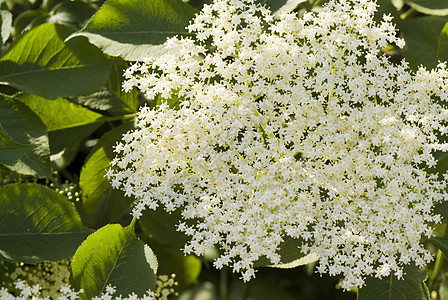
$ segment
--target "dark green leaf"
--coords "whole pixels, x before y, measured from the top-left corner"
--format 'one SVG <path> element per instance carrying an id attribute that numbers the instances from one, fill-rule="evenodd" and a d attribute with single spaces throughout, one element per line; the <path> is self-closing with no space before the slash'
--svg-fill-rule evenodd
<path id="1" fill-rule="evenodd" d="M 83 289 L 85 293 L 79 299 L 90 299 L 103 293 L 108 285 L 116 287 L 117 293 L 126 296 L 133 292 L 141 296 L 149 289 L 153 290 L 155 286 L 157 267 L 157 260 L 151 249 L 135 237 L 133 224 L 124 228 L 118 224 L 109 224 L 90 235 L 82 244 L 76 252 L 71 263 L 71 277 L 70 284 L 76 290 Z"/>
<path id="2" fill-rule="evenodd" d="M 444 26 L 440 34 L 438 48 L 438 59 L 442 61 L 448 61 L 448 21 Z"/>
<path id="3" fill-rule="evenodd" d="M 121 139 L 122 135 L 131 129 L 133 125 L 128 123 L 114 129 L 102 136 L 92 151 L 81 171 L 80 180 L 80 186 L 83 192 L 82 206 L 86 216 L 91 226 L 100 227 L 108 223 L 115 221 L 120 217 L 129 211 L 133 198 L 125 197 L 122 191 L 112 188 L 106 176 L 106 169 L 110 168 L 110 162 L 115 156 L 113 150 L 113 146 Z"/>
<path id="4" fill-rule="evenodd" d="M 50 168 L 49 154 L 50 153 L 46 128 L 42 122 L 28 107 L 21 103 L 8 98 L 5 96 L 0 96 L 0 123 L 7 135 L 11 137 L 16 142 L 23 145 L 27 145 L 31 146 L 30 150 L 22 154 L 18 160 L 10 164 L 5 164 L 10 169 L 20 174 L 31 175 L 43 178 L 53 178 Z"/>
<path id="5" fill-rule="evenodd" d="M 399 30 L 402 34 L 406 42 L 406 45 L 402 52 L 405 58 L 409 63 L 412 69 L 416 70 L 418 66 L 422 65 L 428 68 L 434 68 L 438 63 L 438 47 L 439 37 L 442 29 L 448 20 L 446 17 L 424 16 L 426 17 L 422 17 L 406 20 L 401 20 Z"/>
<path id="6" fill-rule="evenodd" d="M 105 110 L 112 114 L 117 115 L 128 113 L 134 113 L 137 111 L 138 99 L 138 94 L 135 88 L 128 92 L 122 91 L 123 73 L 128 66 L 126 62 L 120 59 L 113 65 L 113 66 L 107 82 L 106 86 L 91 95 L 78 97 L 76 101 L 83 105 L 94 109 Z"/>
<path id="7" fill-rule="evenodd" d="M 293 10 L 301 3 L 306 1 L 308 0 L 258 0 L 257 2 L 261 3 L 267 7 L 273 12 L 287 11 L 289 12 Z"/>
<path id="8" fill-rule="evenodd" d="M 180 211 L 175 211 L 170 214 L 165 211 L 162 206 L 154 210 L 147 209 L 143 211 L 143 215 L 138 220 L 139 223 L 145 235 L 152 239 L 154 239 L 163 244 L 167 245 L 169 251 L 182 256 L 182 249 L 189 238 L 184 233 L 176 231 L 176 226 L 181 218 Z"/>
<path id="9" fill-rule="evenodd" d="M 448 172 L 448 154 L 445 154 L 445 155 L 439 158 L 435 167 L 427 170 L 430 173 L 434 174 L 438 173 L 440 181 L 441 180 L 443 180 L 443 176 Z M 434 208 L 434 212 L 435 214 L 439 214 L 445 219 L 443 220 L 448 220 L 448 203 L 447 201 L 443 201 L 441 202 L 435 203 Z"/>
<path id="10" fill-rule="evenodd" d="M 104 84 L 110 71 L 111 63 L 97 48 L 87 42 L 86 38 L 75 38 L 64 44 L 65 39 L 73 32 L 73 28 L 57 24 L 44 24 L 25 33 L 14 41 L 0 61 L 0 82 L 7 84 L 31 94 L 35 94 L 49 99 L 53 99 L 58 97 L 84 95 L 94 91 Z"/>
<path id="11" fill-rule="evenodd" d="M 199 259 L 192 255 L 182 256 L 177 256 L 172 254 L 169 250 L 163 248 L 153 249 L 159 261 L 159 265 L 158 274 L 177 274 L 175 279 L 178 284 L 177 291 L 181 291 L 190 285 L 196 283 L 201 270 L 202 263 Z M 163 251 L 156 251 L 161 250 Z"/>
<path id="12" fill-rule="evenodd" d="M 404 266 L 404 275 L 402 280 L 398 279 L 393 274 L 387 277 L 381 279 L 370 277 L 366 279 L 365 286 L 358 290 L 358 300 L 407 300 L 411 299 L 420 300 L 430 299 L 428 289 L 424 281 L 427 279 L 427 271 L 412 265 Z"/>
<path id="13" fill-rule="evenodd" d="M 54 23 L 65 24 L 75 26 L 79 28 L 83 26 L 87 23 L 88 19 L 90 19 L 97 9 L 88 2 L 80 1 L 64 1 L 55 5 L 53 9 L 50 12 L 50 17 L 47 23 Z"/>
<path id="14" fill-rule="evenodd" d="M 81 220 L 73 204 L 58 193 L 46 187 L 36 184 L 11 184 L 0 189 L 0 259 L 14 262 L 37 263 L 47 260 L 56 261 L 72 256 L 77 248 L 91 231 L 82 225 Z"/>
<path id="15" fill-rule="evenodd" d="M 0 163 L 7 165 L 12 165 L 18 161 L 23 154 L 35 147 L 32 145 L 28 145 L 20 144 L 13 140 L 1 126 L 0 123 Z"/>
<path id="16" fill-rule="evenodd" d="M 43 24 L 48 20 L 49 16 L 50 15 L 46 12 L 41 10 L 26 10 L 23 12 L 15 18 L 14 22 L 14 26 L 16 35 L 18 35 L 25 31 L 26 31 Z"/>
<path id="17" fill-rule="evenodd" d="M 84 28 L 72 36 L 83 36 L 88 37 L 89 41 L 111 56 L 119 56 L 127 60 L 139 60 L 149 55 L 157 55 L 163 53 L 163 44 L 167 37 L 187 34 L 186 28 L 197 10 L 179 0 L 107 0 L 96 14 L 92 17 Z"/>
<path id="18" fill-rule="evenodd" d="M 445 154 L 438 159 L 435 167 L 433 168 L 428 169 L 428 172 L 433 174 L 437 174 L 439 175 L 439 179 L 442 180 L 444 176 L 442 176 L 448 172 L 448 154 Z"/>
<path id="19" fill-rule="evenodd" d="M 52 167 L 57 170 L 64 169 L 75 157 L 78 152 L 79 147 L 82 140 L 86 137 L 92 134 L 102 123 L 92 123 L 87 125 L 59 130 L 52 131 L 48 133 L 51 154 L 50 158 Z"/>
<path id="20" fill-rule="evenodd" d="M 318 254 L 312 253 L 307 255 L 303 254 L 300 250 L 301 244 L 301 240 L 290 238 L 292 237 L 287 237 L 284 242 L 280 244 L 278 253 L 280 254 L 281 258 L 281 262 L 277 265 L 273 265 L 270 260 L 264 257 L 255 263 L 255 267 L 261 267 L 265 266 L 269 267 L 289 269 L 304 265 L 317 261 L 319 258 Z"/>
<path id="21" fill-rule="evenodd" d="M 431 240 L 444 254 L 447 258 L 448 256 L 448 238 L 432 237 Z"/>
<path id="22" fill-rule="evenodd" d="M 388 15 L 390 14 L 394 18 L 392 22 L 397 24 L 401 21 L 400 16 L 400 14 L 396 5 L 393 0 L 377 0 L 378 5 L 377 10 L 375 14 L 375 21 L 378 22 L 382 22 L 384 14 Z"/>
<path id="23" fill-rule="evenodd" d="M 405 0 L 404 2 L 419 12 L 429 15 L 442 16 L 448 15 L 448 1 L 444 0 Z"/>

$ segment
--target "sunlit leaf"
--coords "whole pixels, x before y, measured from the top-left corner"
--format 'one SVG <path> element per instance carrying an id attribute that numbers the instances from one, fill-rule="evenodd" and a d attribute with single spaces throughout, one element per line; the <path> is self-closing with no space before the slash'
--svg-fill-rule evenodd
<path id="1" fill-rule="evenodd" d="M 85 293 L 80 296 L 80 299 L 90 299 L 103 293 L 109 284 L 117 288 L 117 294 L 126 295 L 133 293 L 133 292 L 141 296 L 149 290 L 153 290 L 155 286 L 157 267 L 157 260 L 154 254 L 150 248 L 135 237 L 133 225 L 124 228 L 118 224 L 109 224 L 90 235 L 77 250 L 71 262 L 71 278 L 70 282 L 71 286 L 77 290 L 83 289 Z"/>
<path id="2" fill-rule="evenodd" d="M 138 60 L 150 55 L 158 55 L 164 52 L 163 44 L 168 37 L 187 34 L 186 26 L 188 26 L 196 11 L 195 9 L 179 0 L 108 0 L 102 6 L 96 14 L 92 17 L 84 28 L 72 36 L 83 36 L 88 37 L 89 41 L 111 56 L 119 56 L 127 60 Z"/>
<path id="3" fill-rule="evenodd" d="M 10 85 L 27 93 L 34 94 L 50 99 L 67 96 L 85 95 L 94 91 L 104 84 L 110 71 L 111 63 L 101 52 L 84 38 L 71 39 L 67 44 L 63 42 L 74 30 L 69 27 L 57 24 L 43 24 L 21 35 L 14 41 L 0 60 L 0 82 Z"/>

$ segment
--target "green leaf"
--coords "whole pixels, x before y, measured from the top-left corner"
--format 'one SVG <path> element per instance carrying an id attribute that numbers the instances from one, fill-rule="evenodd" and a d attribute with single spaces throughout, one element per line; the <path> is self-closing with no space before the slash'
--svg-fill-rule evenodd
<path id="1" fill-rule="evenodd" d="M 399 29 L 399 26 L 401 21 L 400 17 L 399 8 L 397 8 L 398 3 L 394 3 L 397 1 L 391 0 L 377 0 L 377 4 L 378 4 L 377 10 L 375 13 L 375 21 L 380 23 L 383 19 L 384 14 L 393 16 L 393 23 L 397 24 Z"/>
<path id="2" fill-rule="evenodd" d="M 443 175 L 448 172 L 448 154 L 445 154 L 438 159 L 435 167 L 427 170 L 430 173 L 434 174 L 438 174 L 440 180 L 443 180 Z"/>
<path id="3" fill-rule="evenodd" d="M 447 17 L 424 16 L 426 17 L 422 17 L 406 20 L 401 20 L 399 30 L 402 34 L 406 42 L 406 46 L 402 51 L 403 55 L 410 65 L 412 69 L 416 70 L 418 66 L 422 65 L 429 69 L 434 68 L 438 63 L 438 47 L 439 37 L 442 30 L 448 19 Z"/>
<path id="4" fill-rule="evenodd" d="M 87 125 L 59 130 L 52 131 L 48 133 L 51 154 L 50 159 L 52 168 L 59 170 L 63 169 L 70 164 L 70 163 L 75 157 L 78 152 L 79 147 L 82 140 L 86 137 L 92 134 L 102 124 L 98 122 L 99 123 L 92 123 Z"/>
<path id="5" fill-rule="evenodd" d="M 19 156 L 18 160 L 14 160 L 11 164 L 5 163 L 8 168 L 18 173 L 28 175 L 51 179 L 53 178 L 50 167 L 49 155 L 50 153 L 46 128 L 42 122 L 28 107 L 21 103 L 8 98 L 5 96 L 0 96 L 0 124 L 8 136 L 9 136 L 17 143 L 30 146 L 29 150 Z"/>
<path id="6" fill-rule="evenodd" d="M 442 61 L 448 61 L 448 21 L 444 26 L 441 32 L 439 37 L 438 52 L 438 59 Z"/>
<path id="7" fill-rule="evenodd" d="M 185 234 L 176 230 L 176 226 L 181 218 L 181 214 L 179 210 L 168 214 L 162 207 L 159 207 L 155 210 L 144 210 L 142 216 L 138 220 L 143 232 L 148 238 L 157 240 L 159 242 L 167 246 L 169 251 L 182 257 L 183 253 L 181 250 L 189 239 Z"/>
<path id="8" fill-rule="evenodd" d="M 9 11 L 5 10 L 0 10 L 0 39 L 3 45 L 7 40 L 8 40 L 12 31 L 12 15 Z"/>
<path id="9" fill-rule="evenodd" d="M 444 254 L 447 258 L 448 256 L 448 238 L 432 237 L 431 240 Z"/>
<path id="10" fill-rule="evenodd" d="M 22 155 L 34 147 L 33 145 L 26 145 L 18 143 L 12 139 L 2 127 L 0 123 L 0 163 L 8 165 L 12 165 L 19 160 Z"/>
<path id="11" fill-rule="evenodd" d="M 43 24 L 23 34 L 14 41 L 0 61 L 0 82 L 22 90 L 30 94 L 35 94 L 50 99 L 59 97 L 84 95 L 95 91 L 104 84 L 110 71 L 111 63 L 97 48 L 87 42 L 86 38 L 75 38 L 64 44 L 65 39 L 73 32 L 73 28 L 57 24 Z"/>
<path id="12" fill-rule="evenodd" d="M 50 17 L 47 23 L 56 23 L 69 25 L 74 26 L 79 28 L 85 25 L 87 22 L 97 10 L 92 4 L 82 1 L 62 1 L 54 6 L 50 12 Z"/>
<path id="13" fill-rule="evenodd" d="M 120 115 L 126 113 L 134 113 L 137 111 L 138 99 L 138 94 L 135 88 L 128 92 L 122 91 L 123 73 L 128 67 L 127 63 L 121 59 L 117 59 L 116 63 L 113 66 L 105 87 L 94 93 L 87 96 L 81 96 L 76 99 L 76 102 L 94 109 L 105 110 L 114 115 Z"/>
<path id="14" fill-rule="evenodd" d="M 412 299 L 419 300 L 430 299 L 428 288 L 425 283 L 427 276 L 427 271 L 412 265 L 404 266 L 404 274 L 403 279 L 397 279 L 397 277 L 392 274 L 389 276 L 381 279 L 370 277 L 366 279 L 365 286 L 358 290 L 358 300 L 400 300 L 405 299 L 407 300 Z"/>
<path id="15" fill-rule="evenodd" d="M 198 282 L 198 277 L 201 271 L 202 264 L 201 260 L 192 255 L 182 256 L 178 256 L 171 254 L 170 250 L 166 251 L 166 249 L 161 248 L 153 250 L 155 252 L 159 261 L 159 265 L 158 274 L 177 274 L 175 279 L 178 284 L 176 291 L 180 291 L 184 289 L 189 286 Z M 161 250 L 163 251 L 156 251 Z"/>
<path id="16" fill-rule="evenodd" d="M 277 13 L 275 12 L 285 11 L 289 12 L 293 10 L 301 3 L 306 1 L 308 0 L 260 0 L 256 1 L 268 7 L 272 12 Z"/>
<path id="17" fill-rule="evenodd" d="M 54 100 L 49 100 L 35 95 L 23 94 L 15 98 L 25 104 L 35 113 L 39 116 L 42 121 L 46 126 L 48 131 L 58 130 L 85 125 L 99 121 L 102 115 L 62 98 L 58 98 Z"/>
<path id="18" fill-rule="evenodd" d="M 58 193 L 46 187 L 36 184 L 11 184 L 0 189 L 0 234 L 0 259 L 14 262 L 37 263 L 47 260 L 56 261 L 72 256 L 77 248 L 91 231 L 83 225 L 74 205 Z"/>
<path id="19" fill-rule="evenodd" d="M 111 285 L 117 288 L 117 293 L 126 296 L 133 292 L 141 296 L 149 289 L 153 290 L 155 286 L 157 267 L 157 260 L 151 249 L 135 237 L 133 224 L 124 228 L 118 224 L 109 224 L 90 235 L 81 245 L 76 252 L 71 263 L 71 277 L 70 284 L 76 290 L 83 289 L 85 293 L 80 296 L 80 299 L 91 299 L 105 291 L 106 286 Z"/>
<path id="20" fill-rule="evenodd" d="M 306 255 L 301 252 L 300 249 L 302 243 L 301 240 L 290 238 L 292 237 L 287 237 L 284 242 L 280 244 L 278 252 L 281 258 L 281 262 L 277 265 L 273 265 L 270 260 L 264 257 L 258 260 L 254 265 L 256 267 L 269 267 L 287 269 L 293 268 L 311 263 L 316 261 L 320 258 L 317 254 L 313 253 Z"/>
<path id="21" fill-rule="evenodd" d="M 88 158 L 81 171 L 80 180 L 79 184 L 83 192 L 82 205 L 85 214 L 90 225 L 97 228 L 109 223 L 116 221 L 123 215 L 128 212 L 134 199 L 124 196 L 124 192 L 112 188 L 106 176 L 106 171 L 110 166 L 110 162 L 115 156 L 113 149 L 117 141 L 121 140 L 122 135 L 131 129 L 134 125 L 127 123 L 119 127 L 115 128 L 101 137 L 99 141 L 91 151 L 91 155 Z"/>
<path id="22" fill-rule="evenodd" d="M 107 0 L 94 16 L 90 19 L 86 26 L 77 33 L 71 36 L 84 36 L 88 38 L 90 42 L 98 47 L 111 56 L 119 56 L 127 60 L 139 60 L 149 55 L 161 55 L 164 51 L 163 44 L 168 36 L 169 37 L 188 34 L 186 28 L 196 12 L 195 9 L 179 0 Z"/>
<path id="23" fill-rule="evenodd" d="M 439 16 L 444 16 L 448 15 L 448 1 L 444 0 L 405 0 L 404 2 L 419 12 L 423 13 L 423 14 Z"/>
<path id="24" fill-rule="evenodd" d="M 16 35 L 18 35 L 33 28 L 43 24 L 48 20 L 49 16 L 50 15 L 46 12 L 41 10 L 26 10 L 23 12 L 15 18 L 14 23 L 14 27 Z"/>

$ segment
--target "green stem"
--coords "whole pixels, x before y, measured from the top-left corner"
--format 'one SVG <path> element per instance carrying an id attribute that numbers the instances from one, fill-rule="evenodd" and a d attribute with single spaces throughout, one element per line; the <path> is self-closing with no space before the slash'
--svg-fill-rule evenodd
<path id="1" fill-rule="evenodd" d="M 103 122 L 108 122 L 120 120 L 126 120 L 135 118 L 136 115 L 134 114 L 128 114 L 124 115 L 111 117 L 102 117 L 96 120 L 94 123 Z"/>
<path id="2" fill-rule="evenodd" d="M 243 300 L 245 300 L 249 299 L 250 293 L 251 295 L 252 281 L 247 282 L 249 283 L 245 283 L 245 288 L 243 298 Z"/>
<path id="3" fill-rule="evenodd" d="M 400 15 L 400 18 L 403 20 L 405 20 L 410 18 L 414 16 L 418 13 L 414 8 L 411 8 L 409 9 Z"/>
<path id="4" fill-rule="evenodd" d="M 226 268 L 222 268 L 220 274 L 220 300 L 227 300 L 228 295 L 227 294 L 228 277 L 228 273 Z"/>
<path id="5" fill-rule="evenodd" d="M 435 281 L 437 278 L 443 265 L 444 260 L 444 256 L 441 250 L 438 250 L 437 253 L 436 260 L 434 266 L 433 271 L 430 278 L 429 283 L 429 290 L 432 291 L 434 286 Z"/>

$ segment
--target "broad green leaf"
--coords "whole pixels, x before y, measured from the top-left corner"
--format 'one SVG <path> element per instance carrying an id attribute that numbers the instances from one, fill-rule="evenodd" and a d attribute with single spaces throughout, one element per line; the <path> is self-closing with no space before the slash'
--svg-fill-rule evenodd
<path id="1" fill-rule="evenodd" d="M 91 108 L 101 110 L 107 110 L 110 114 L 119 115 L 126 113 L 134 113 L 137 111 L 138 99 L 138 94 L 135 88 L 128 92 L 122 91 L 123 74 L 128 65 L 123 59 L 117 59 L 117 61 L 113 66 L 105 87 L 94 93 L 87 96 L 81 96 L 76 99 L 78 103 Z"/>
<path id="2" fill-rule="evenodd" d="M 385 15 L 389 15 L 393 16 L 393 20 L 392 22 L 398 25 L 398 29 L 401 20 L 400 17 L 399 8 L 397 8 L 397 5 L 401 5 L 398 3 L 394 3 L 398 1 L 390 0 L 377 0 L 377 4 L 378 4 L 377 10 L 375 14 L 375 21 L 380 23 L 383 19 L 384 14 Z"/>
<path id="3" fill-rule="evenodd" d="M 134 125 L 127 123 L 119 127 L 115 128 L 101 137 L 99 141 L 91 151 L 91 153 L 81 171 L 80 180 L 80 186 L 83 192 L 82 206 L 86 216 L 91 226 L 99 227 L 117 220 L 123 215 L 128 212 L 134 199 L 124 196 L 124 192 L 112 188 L 106 176 L 106 171 L 110 166 L 110 162 L 115 156 L 113 149 L 117 141 L 121 140 L 122 135 L 131 129 Z"/>
<path id="4" fill-rule="evenodd" d="M 431 240 L 444 254 L 447 258 L 448 256 L 448 238 L 432 237 Z"/>
<path id="5" fill-rule="evenodd" d="M 439 16 L 444 16 L 448 15 L 448 1 L 444 0 L 405 0 L 404 2 L 419 12 L 423 13 L 423 14 Z"/>
<path id="6" fill-rule="evenodd" d="M 441 32 L 439 37 L 438 52 L 438 59 L 442 61 L 448 61 L 448 21 L 444 26 Z"/>
<path id="7" fill-rule="evenodd" d="M 68 166 L 75 157 L 78 152 L 79 147 L 82 140 L 86 137 L 92 134 L 102 123 L 98 122 L 76 127 L 75 127 L 48 132 L 48 136 L 49 138 L 51 155 L 50 158 L 52 168 L 58 170 L 63 169 Z"/>
<path id="8" fill-rule="evenodd" d="M 58 193 L 46 187 L 36 184 L 11 184 L 0 189 L 0 259 L 14 262 L 37 263 L 47 260 L 56 261 L 72 256 L 78 247 L 91 231 L 83 225 L 74 205 Z"/>
<path id="9" fill-rule="evenodd" d="M 189 238 L 183 233 L 176 230 L 176 226 L 181 218 L 180 210 L 168 214 L 162 207 L 159 207 L 155 210 L 144 210 L 142 216 L 138 220 L 144 234 L 150 239 L 154 239 L 163 244 L 167 245 L 169 251 L 181 256 L 183 254 L 181 250 Z"/>
<path id="10" fill-rule="evenodd" d="M 0 10 L 0 39 L 3 45 L 6 42 L 10 36 L 12 29 L 12 15 L 9 11 L 5 10 Z"/>
<path id="11" fill-rule="evenodd" d="M 11 138 L 7 133 L 0 125 L 0 163 L 8 165 L 12 165 L 18 161 L 23 154 L 35 147 L 32 145 L 26 145 L 18 143 Z"/>
<path id="12" fill-rule="evenodd" d="M 64 44 L 64 40 L 75 30 L 67 26 L 56 24 L 43 24 L 19 36 L 11 45 L 8 50 L 0 60 L 0 82 L 14 87 L 30 94 L 35 94 L 51 100 L 58 97 L 83 95 L 93 92 L 104 84 L 110 71 L 111 63 L 97 48 L 87 42 L 85 38 L 72 39 Z"/>
<path id="13" fill-rule="evenodd" d="M 35 95 L 24 94 L 15 98 L 25 104 L 35 113 L 39 116 L 42 121 L 46 126 L 48 131 L 52 131 L 81 126 L 100 121 L 102 115 L 92 111 L 82 106 L 73 103 L 63 98 L 58 98 L 54 100 L 49 100 Z"/>
<path id="14" fill-rule="evenodd" d="M 303 254 L 300 250 L 301 244 L 301 240 L 295 239 L 288 237 L 285 241 L 280 244 L 278 252 L 281 258 L 281 262 L 277 265 L 273 265 L 270 260 L 264 257 L 259 260 L 255 263 L 255 267 L 269 267 L 286 269 L 293 268 L 311 263 L 316 261 L 320 258 L 317 254 L 313 253 L 307 255 Z"/>
<path id="15" fill-rule="evenodd" d="M 368 277 L 365 282 L 365 286 L 358 290 L 358 300 L 407 300 L 411 299 L 420 300 L 430 299 L 428 288 L 424 282 L 427 277 L 427 273 L 426 269 L 420 269 L 417 267 L 412 265 L 404 266 L 404 275 L 402 280 L 398 279 L 393 274 L 387 277 L 380 279 L 372 277 Z"/>
<path id="16" fill-rule="evenodd" d="M 112 56 L 119 56 L 127 60 L 139 60 L 149 55 L 161 55 L 164 51 L 164 46 L 162 45 L 168 37 L 187 34 L 186 26 L 188 26 L 196 11 L 195 9 L 179 0 L 107 0 L 94 16 L 90 19 L 86 26 L 77 33 L 71 36 L 84 36 L 88 38 L 90 42 L 100 48 L 103 52 Z"/>
<path id="17" fill-rule="evenodd" d="M 135 237 L 133 224 L 124 228 L 118 224 L 109 224 L 90 235 L 81 245 L 76 252 L 71 263 L 71 277 L 70 284 L 76 290 L 83 289 L 85 293 L 79 299 L 91 299 L 96 296 L 98 296 L 105 291 L 106 286 L 111 285 L 116 287 L 117 293 L 126 296 L 133 292 L 141 296 L 149 289 L 153 290 L 155 286 L 157 267 L 157 260 L 154 254 L 150 248 Z"/>
<path id="18" fill-rule="evenodd" d="M 21 155 L 19 159 L 10 164 L 4 164 L 10 169 L 20 174 L 31 175 L 41 178 L 53 179 L 50 167 L 49 155 L 50 153 L 46 128 L 42 122 L 28 107 L 21 103 L 8 98 L 5 96 L 0 96 L 0 124 L 8 136 L 9 136 L 16 142 L 22 145 L 30 146 L 30 149 Z"/>
<path id="19" fill-rule="evenodd" d="M 448 20 L 447 17 L 426 16 L 407 20 L 402 20 L 400 23 L 399 31 L 403 36 L 406 42 L 406 45 L 402 52 L 405 58 L 409 63 L 412 69 L 416 70 L 421 65 L 422 65 L 429 69 L 435 67 L 438 63 L 438 47 L 439 37 L 442 29 Z"/>

